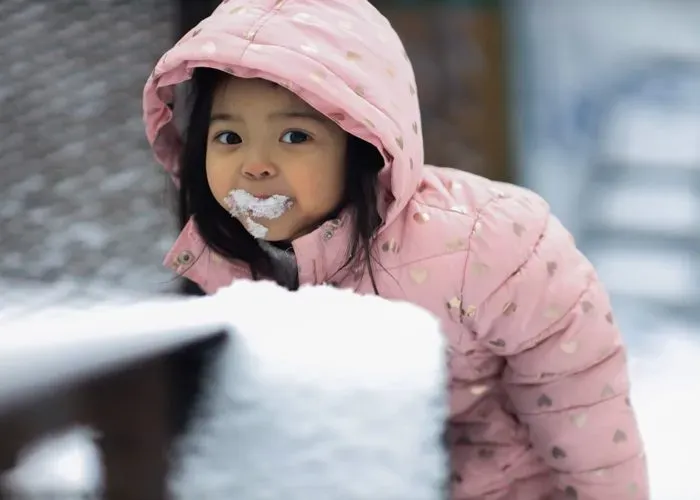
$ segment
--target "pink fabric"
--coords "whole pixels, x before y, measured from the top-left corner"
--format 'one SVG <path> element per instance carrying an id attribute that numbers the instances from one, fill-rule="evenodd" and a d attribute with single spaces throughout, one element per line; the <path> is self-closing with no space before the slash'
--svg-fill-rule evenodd
<path id="1" fill-rule="evenodd" d="M 440 317 L 450 345 L 452 490 L 454 499 L 516 500 L 569 499 L 649 499 L 643 446 L 630 402 L 625 354 L 606 293 L 588 261 L 577 251 L 572 240 L 541 198 L 523 188 L 497 183 L 467 173 L 424 165 L 420 116 L 413 72 L 399 39 L 387 21 L 366 0 L 228 0 L 160 59 L 144 90 L 144 112 L 147 134 L 157 158 L 177 180 L 177 156 L 180 143 L 169 106 L 174 98 L 173 85 L 188 79 L 194 66 L 209 66 L 243 77 L 262 77 L 287 87 L 349 132 L 375 144 L 388 160 L 382 175 L 384 221 L 376 246 L 382 266 L 375 269 L 381 296 L 418 303 Z M 344 216 L 293 242 L 303 284 L 331 283 L 372 294 L 368 275 L 352 270 L 336 275 L 349 240 L 348 221 Z M 191 222 L 178 238 L 164 263 L 210 292 L 248 275 L 244 265 L 227 262 L 205 246 Z"/>

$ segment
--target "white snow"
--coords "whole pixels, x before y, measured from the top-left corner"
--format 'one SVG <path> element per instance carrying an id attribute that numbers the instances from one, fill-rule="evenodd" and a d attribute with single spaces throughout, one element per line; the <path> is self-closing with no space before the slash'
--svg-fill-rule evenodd
<path id="1" fill-rule="evenodd" d="M 40 389 L 48 383 L 72 379 L 138 355 L 154 353 L 227 325 L 233 336 L 211 372 L 205 406 L 199 413 L 192 430 L 177 447 L 184 467 L 171 478 L 176 498 L 244 498 L 248 500 L 330 498 L 345 500 L 376 498 L 379 491 L 384 500 L 437 500 L 447 472 L 440 442 L 446 412 L 444 343 L 434 316 L 407 303 L 390 303 L 378 297 L 362 297 L 351 292 L 327 287 L 304 288 L 295 294 L 268 283 L 240 282 L 214 296 L 200 299 L 151 301 L 126 307 L 112 305 L 71 312 L 58 310 L 28 318 L 12 319 L 0 325 L 0 380 L 17 371 L 13 384 L 0 385 L 0 401 L 23 391 Z M 37 472 L 47 467 L 47 482 L 66 475 L 56 489 L 66 491 L 84 479 L 87 490 L 99 483 L 99 471 L 88 435 L 81 431 L 35 447 L 5 481 L 16 490 L 32 493 L 47 489 L 46 481 L 34 482 Z M 35 366 L 40 357 L 43 366 L 29 374 L 21 374 L 21 365 Z"/>
<path id="2" fill-rule="evenodd" d="M 335 500 L 356 500 L 378 498 L 385 500 L 438 500 L 447 473 L 439 442 L 446 413 L 444 344 L 435 318 L 413 306 L 326 287 L 306 288 L 294 294 L 276 287 L 244 283 L 225 290 L 215 298 L 223 304 L 241 306 L 234 319 L 237 334 L 214 365 L 202 411 L 192 430 L 181 443 L 182 471 L 173 477 L 172 488 L 176 498 L 243 498 L 247 500 L 331 498 Z"/>
<path id="3" fill-rule="evenodd" d="M 80 498 L 81 494 L 98 491 L 101 474 L 98 450 L 93 443 L 93 432 L 86 428 L 76 428 L 31 445 L 22 453 L 19 466 L 0 480 L 0 484 L 8 491 L 21 494 L 24 498 Z"/>
<path id="4" fill-rule="evenodd" d="M 666 330 L 658 334 L 657 338 L 634 355 L 630 364 L 633 387 L 632 401 L 639 419 L 647 450 L 652 488 L 651 500 L 697 500 L 700 496 L 700 484 L 696 479 L 698 454 L 700 450 L 700 427 L 697 422 L 700 411 L 700 398 L 698 394 L 698 382 L 700 378 L 700 336 L 697 330 Z"/>
<path id="5" fill-rule="evenodd" d="M 223 200 L 225 205 L 227 206 L 232 217 L 239 218 L 251 235 L 258 239 L 264 239 L 268 232 L 268 228 L 262 224 L 253 220 L 253 218 L 270 220 L 279 218 L 292 207 L 293 201 L 286 195 L 277 194 L 264 198 L 260 198 L 242 189 L 234 189 Z"/>
<path id="6" fill-rule="evenodd" d="M 127 305 L 107 304 L 72 310 L 58 307 L 22 314 L 12 314 L 12 309 L 0 318 L 0 381 L 12 380 L 12 384 L 0 383 L 0 404 L 9 402 L 85 377 L 97 375 L 124 364 L 153 356 L 212 335 L 225 326 L 222 309 L 211 312 L 210 301 L 197 302 L 193 299 L 163 298 Z"/>
<path id="7" fill-rule="evenodd" d="M 214 319 L 220 312 L 234 317 L 235 335 L 215 365 L 210 381 L 206 410 L 199 415 L 195 429 L 181 444 L 184 458 L 183 471 L 172 483 L 181 498 L 245 498 L 249 500 L 281 498 L 331 498 L 335 500 L 375 498 L 382 491 L 381 499 L 436 499 L 444 465 L 436 447 L 443 404 L 439 389 L 443 383 L 441 343 L 436 334 L 436 325 L 431 316 L 405 304 L 387 303 L 375 297 L 358 297 L 348 292 L 327 288 L 307 288 L 293 295 L 268 284 L 241 283 L 213 297 L 189 303 Z M 630 363 L 633 385 L 633 399 L 647 447 L 652 487 L 652 500 L 692 500 L 700 498 L 700 486 L 695 479 L 695 461 L 700 445 L 697 386 L 700 375 L 700 337 L 697 331 L 668 327 L 644 345 L 635 345 Z M 99 471 L 88 431 L 79 429 L 33 448 L 20 466 L 5 481 L 33 493 L 51 483 L 63 491 L 99 483 Z M 173 324 L 164 315 L 150 316 L 157 325 Z M 294 496 L 295 492 L 311 492 L 305 496 Z M 227 495 L 216 496 L 226 488 Z"/>

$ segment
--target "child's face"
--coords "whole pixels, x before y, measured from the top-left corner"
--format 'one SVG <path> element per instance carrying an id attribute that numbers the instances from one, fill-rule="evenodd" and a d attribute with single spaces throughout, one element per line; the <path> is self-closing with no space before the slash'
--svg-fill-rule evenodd
<path id="1" fill-rule="evenodd" d="M 256 235 L 270 241 L 291 240 L 311 231 L 329 215 L 340 203 L 344 189 L 346 133 L 333 122 L 316 111 L 290 91 L 264 80 L 231 78 L 218 88 L 213 101 L 206 156 L 206 169 L 209 186 L 216 199 L 229 212 L 232 206 L 224 199 L 234 190 L 241 190 L 260 198 L 282 195 L 291 199 L 290 209 L 276 219 L 257 218 L 250 212 L 234 214 L 255 235 L 249 227 L 262 225 L 268 230 L 264 236 Z"/>

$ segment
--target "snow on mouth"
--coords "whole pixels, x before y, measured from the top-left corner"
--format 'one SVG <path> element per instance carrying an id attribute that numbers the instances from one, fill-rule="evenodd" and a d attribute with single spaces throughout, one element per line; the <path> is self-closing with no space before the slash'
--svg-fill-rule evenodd
<path id="1" fill-rule="evenodd" d="M 241 189 L 234 189 L 224 199 L 224 203 L 229 209 L 229 213 L 240 220 L 246 228 L 255 238 L 262 239 L 267 235 L 268 228 L 262 224 L 253 220 L 252 218 L 273 220 L 280 217 L 292 207 L 293 203 L 288 196 L 277 194 L 267 197 L 257 197 L 246 191 Z"/>

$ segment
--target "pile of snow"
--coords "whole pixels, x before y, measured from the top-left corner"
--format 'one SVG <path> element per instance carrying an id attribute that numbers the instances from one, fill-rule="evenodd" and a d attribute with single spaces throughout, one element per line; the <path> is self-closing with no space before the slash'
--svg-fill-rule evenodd
<path id="1" fill-rule="evenodd" d="M 356 500 L 381 497 L 386 500 L 438 500 L 447 472 L 440 444 L 446 410 L 444 342 L 436 319 L 424 311 L 406 303 L 391 303 L 375 296 L 360 296 L 347 291 L 321 287 L 305 288 L 294 294 L 270 285 L 244 283 L 225 290 L 214 298 L 230 310 L 237 304 L 234 320 L 236 335 L 214 363 L 208 378 L 207 391 L 192 430 L 181 443 L 182 471 L 174 475 L 172 486 L 176 498 L 244 498 L 248 500 L 331 498 L 335 500 Z"/>
<path id="2" fill-rule="evenodd" d="M 214 327 L 227 326 L 233 335 L 211 367 L 203 398 L 190 431 L 175 448 L 183 467 L 171 475 L 171 487 L 175 498 L 244 498 L 248 500 L 330 498 L 345 500 L 375 498 L 379 491 L 385 500 L 434 500 L 440 497 L 447 473 L 445 454 L 440 445 L 447 409 L 444 344 L 437 319 L 417 307 L 327 287 L 305 288 L 294 294 L 268 283 L 239 282 L 211 298 L 165 301 L 121 307 L 106 306 L 78 312 L 45 315 L 6 324 L 16 335 L 0 358 L 0 379 L 4 358 L 25 360 L 39 350 L 48 372 L 66 377 L 93 372 L 98 366 L 183 341 L 189 334 L 193 339 Z M 22 465 L 5 479 L 11 489 L 31 494 L 76 488 L 82 479 L 86 490 L 99 485 L 99 472 L 89 434 L 82 431 L 29 451 Z M 34 373 L 19 378 L 26 389 L 41 382 Z M 95 324 L 103 325 L 97 342 L 91 334 Z M 64 484 L 46 484 L 66 474 Z"/>
<path id="3" fill-rule="evenodd" d="M 387 492 L 382 499 L 438 499 L 439 484 L 445 473 L 443 459 L 436 445 L 444 407 L 440 391 L 443 381 L 441 345 L 433 318 L 413 307 L 327 288 L 305 289 L 295 295 L 264 284 L 240 284 L 202 303 L 210 316 L 235 310 L 235 336 L 212 368 L 208 392 L 193 431 L 179 444 L 185 468 L 173 477 L 172 488 L 183 498 L 207 497 L 222 498 L 333 498 L 338 500 L 376 497 L 378 491 Z M 633 399 L 647 447 L 653 500 L 688 500 L 700 498 L 700 487 L 694 479 L 696 455 L 700 449 L 700 431 L 695 414 L 700 366 L 700 335 L 668 329 L 644 346 L 635 346 L 630 365 L 633 383 Z M 90 490 L 99 484 L 99 468 L 89 432 L 81 429 L 29 449 L 21 466 L 6 478 L 9 484 L 23 491 Z"/>

